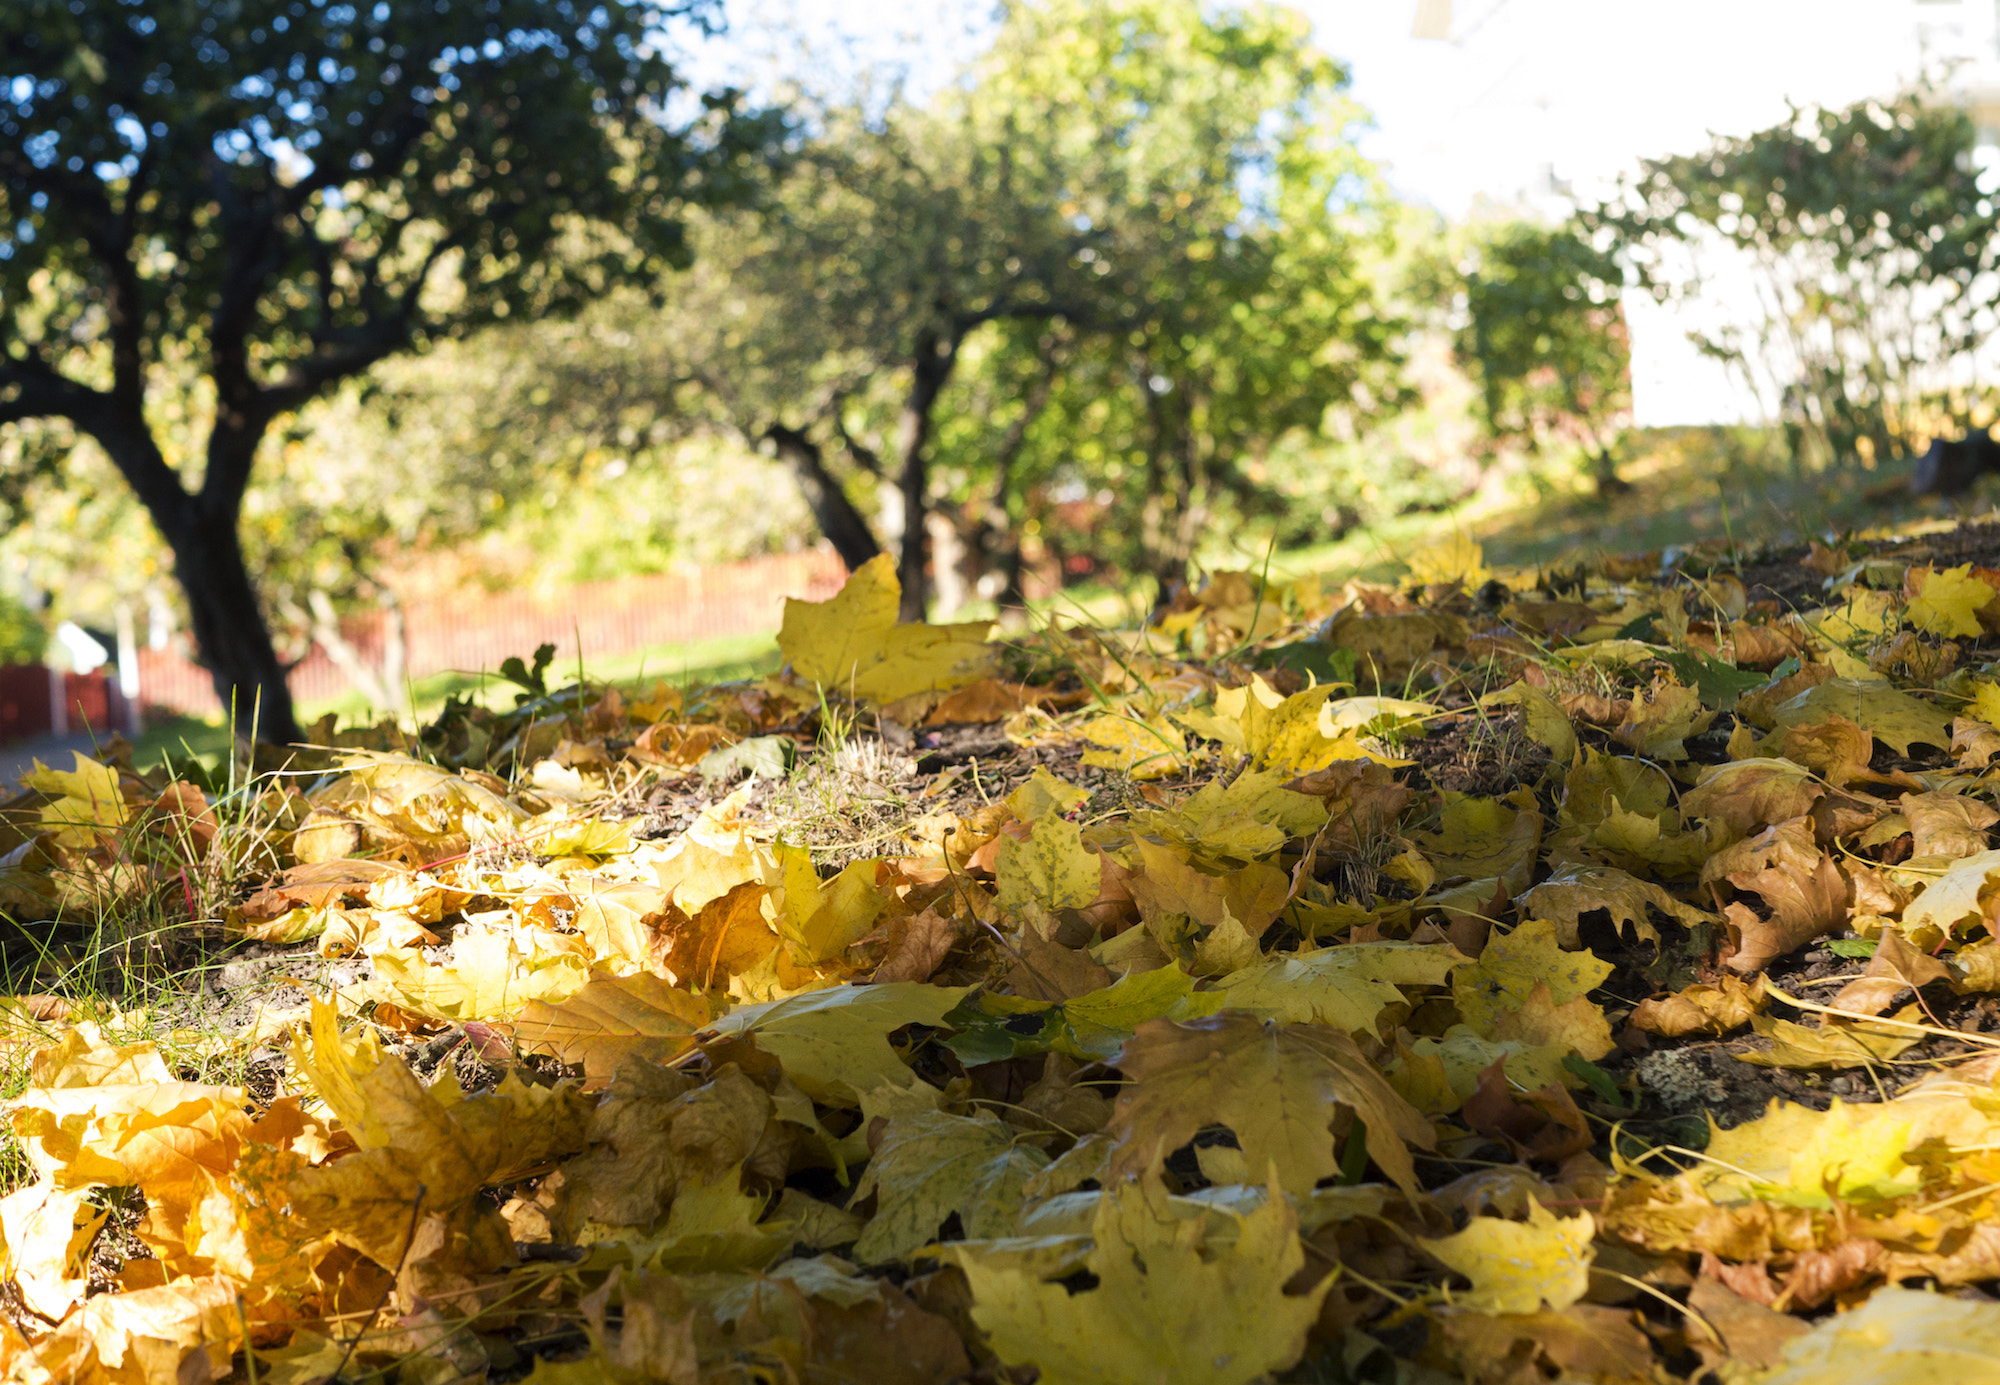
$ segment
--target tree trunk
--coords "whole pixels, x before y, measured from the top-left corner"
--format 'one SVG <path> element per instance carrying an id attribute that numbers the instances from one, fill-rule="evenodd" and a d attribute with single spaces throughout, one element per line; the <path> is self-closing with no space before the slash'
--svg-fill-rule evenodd
<path id="1" fill-rule="evenodd" d="M 773 423 L 763 432 L 781 458 L 791 467 L 803 496 L 821 530 L 850 572 L 881 553 L 881 548 L 865 520 L 838 481 L 826 468 L 821 450 L 804 431 Z"/>
<path id="2" fill-rule="evenodd" d="M 201 495 L 189 495 L 166 463 L 144 422 L 135 418 L 98 418 L 86 425 L 136 492 L 174 556 L 176 576 L 187 599 L 199 662 L 207 669 L 226 714 L 246 733 L 253 725 L 258 738 L 271 744 L 293 744 L 300 736 L 284 667 L 277 655 L 242 554 L 238 524 L 242 487 L 233 478 L 247 479 L 248 459 L 262 434 L 261 426 L 233 437 L 211 437 L 208 471 Z"/>
<path id="3" fill-rule="evenodd" d="M 1053 334 L 1048 334 L 1037 345 L 1043 368 L 1024 399 L 1022 410 L 1009 427 L 994 457 L 995 477 L 990 503 L 990 529 L 998 549 L 997 564 L 1003 581 L 996 602 L 1001 625 L 1008 629 L 1023 629 L 1029 624 L 1024 582 L 1023 536 L 1012 518 L 1011 503 L 1014 481 L 1014 468 L 1026 444 L 1029 431 L 1047 405 L 1061 360 L 1061 341 Z"/>
<path id="4" fill-rule="evenodd" d="M 243 558 L 235 515 L 212 516 L 189 504 L 189 521 L 166 535 L 190 610 L 191 624 L 201 663 L 208 669 L 219 700 L 235 726 L 264 742 L 285 745 L 301 739 L 285 669 L 278 657 Z"/>
<path id="5" fill-rule="evenodd" d="M 1593 475 L 1598 497 L 1602 499 L 1611 499 L 1631 492 L 1634 488 L 1632 483 L 1618 476 L 1615 461 L 1608 448 L 1599 446 L 1591 455 Z"/>
<path id="6" fill-rule="evenodd" d="M 905 517 L 897 570 L 901 586 L 900 619 L 910 623 L 924 620 L 928 605 L 928 552 L 926 519 L 928 507 L 928 446 L 933 410 L 953 370 L 960 339 L 927 328 L 919 335 L 912 362 L 912 379 L 901 422 L 898 447 L 901 454 L 900 488 Z"/>

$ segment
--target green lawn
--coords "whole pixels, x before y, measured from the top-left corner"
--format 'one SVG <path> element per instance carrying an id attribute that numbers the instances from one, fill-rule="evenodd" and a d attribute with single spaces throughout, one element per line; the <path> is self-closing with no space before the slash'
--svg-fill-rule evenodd
<path id="1" fill-rule="evenodd" d="M 1580 477 L 1521 476 L 1509 487 L 1493 486 L 1453 509 L 1396 516 L 1327 544 L 1266 553 L 1247 535 L 1226 536 L 1201 555 L 1204 568 L 1265 568 L 1277 580 L 1310 575 L 1390 579 L 1401 573 L 1407 555 L 1457 533 L 1479 540 L 1490 565 L 1507 567 L 1570 566 L 1595 553 L 1642 551 L 1703 540 L 1722 540 L 1748 549 L 1947 516 L 1967 518 L 1991 506 L 1998 483 L 1989 478 L 1973 496 L 1956 502 L 1914 500 L 1900 494 L 1870 496 L 1893 487 L 1898 470 L 1795 472 L 1768 436 L 1754 429 L 1658 429 L 1631 437 L 1623 472 L 1634 489 L 1612 500 L 1600 499 Z M 688 685 L 756 676 L 780 666 L 774 631 L 660 646 L 587 662 L 581 672 L 631 689 L 659 678 Z M 226 751 L 229 734 L 219 722 L 179 716 L 147 730 L 134 749 L 141 766 L 194 754 L 214 766 Z M 1128 625 L 1143 617 L 1151 595 L 1088 583 L 1037 604 L 1037 617 Z M 512 705 L 513 685 L 491 673 L 448 672 L 418 680 L 411 686 L 420 720 L 434 716 L 448 696 L 468 694 L 498 709 Z M 301 722 L 335 712 L 344 726 L 374 716 L 358 693 L 300 706 Z M 575 664 L 550 669 L 552 687 L 577 678 Z M 954 618 L 964 620 L 992 615 L 991 607 L 969 607 Z"/>

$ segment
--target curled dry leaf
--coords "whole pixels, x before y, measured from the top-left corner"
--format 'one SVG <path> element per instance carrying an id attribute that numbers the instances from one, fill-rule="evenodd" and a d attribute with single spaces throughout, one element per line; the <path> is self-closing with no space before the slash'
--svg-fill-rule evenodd
<path id="1" fill-rule="evenodd" d="M 1745 1024 L 1769 1003 L 1762 975 L 1747 983 L 1737 977 L 1724 975 L 1712 983 L 1695 983 L 1668 997 L 1641 1001 L 1626 1019 L 1629 1026 L 1666 1037 L 1678 1037 L 1698 1033 L 1720 1036 Z"/>

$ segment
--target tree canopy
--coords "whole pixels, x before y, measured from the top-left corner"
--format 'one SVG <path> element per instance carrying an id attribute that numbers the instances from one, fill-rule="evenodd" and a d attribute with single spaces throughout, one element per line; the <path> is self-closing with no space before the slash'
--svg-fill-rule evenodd
<path id="1" fill-rule="evenodd" d="M 1703 293 L 1719 273 L 1744 272 L 1755 307 L 1697 338 L 1704 350 L 1735 367 L 1796 436 L 1835 460 L 1888 460 L 1947 420 L 1964 426 L 1974 393 L 1969 354 L 1993 329 L 2000 286 L 2000 209 L 1971 157 L 1978 131 L 1967 111 L 1915 90 L 1892 101 L 1867 100 L 1841 109 L 1795 108 L 1788 121 L 1743 137 L 1720 139 L 1696 154 L 1647 161 L 1618 199 L 1590 214 L 1589 221 L 1613 234 L 1644 285 L 1664 300 Z"/>
<path id="2" fill-rule="evenodd" d="M 1387 238 L 1386 195 L 1352 140 L 1361 112 L 1345 95 L 1346 71 L 1315 49 L 1296 14 L 1256 4 L 1206 14 L 1149 0 L 1043 0 L 1010 8 L 988 52 L 928 100 L 798 97 L 798 134 L 783 172 L 757 207 L 703 216 L 690 228 L 697 264 L 666 291 L 664 318 L 636 296 L 598 311 L 631 349 L 551 359 L 536 378 L 545 406 L 497 405 L 492 417 L 566 429 L 591 410 L 606 429 L 631 427 L 595 401 L 655 397 L 680 428 L 722 428 L 785 459 L 827 538 L 852 566 L 894 546 L 906 617 L 920 612 L 932 583 L 947 583 L 951 557 L 927 552 L 933 533 L 983 551 L 1017 589 L 1023 532 L 1057 520 L 1056 490 L 1112 491 L 1118 522 L 1099 526 L 1109 559 L 1172 577 L 1216 504 L 1257 494 L 1248 461 L 1286 432 L 1318 430 L 1331 412 L 1364 416 L 1393 398 L 1397 318 L 1384 308 L 1372 270 Z"/>
<path id="3" fill-rule="evenodd" d="M 1621 489 L 1612 449 L 1631 413 L 1629 342 L 1618 299 L 1623 274 L 1612 256 L 1569 227 L 1509 221 L 1477 237 L 1463 268 L 1464 321 L 1456 335 L 1457 359 L 1477 385 L 1476 407 L 1489 440 L 1521 444 L 1537 454 L 1564 445 L 1582 449 L 1603 492 Z"/>
<path id="4" fill-rule="evenodd" d="M 652 281 L 687 257 L 678 211 L 688 197 L 726 195 L 745 147 L 665 123 L 668 100 L 682 85 L 662 46 L 663 24 L 709 18 L 704 0 L 637 0 L 588 6 L 532 0 L 443 0 L 428 6 L 253 0 L 235 4 L 23 1 L 0 12 L 0 423 L 61 419 L 100 445 L 139 497 L 174 555 L 200 652 L 223 698 L 277 739 L 296 733 L 281 667 L 244 563 L 236 522 L 260 441 L 273 422 L 390 354 L 499 321 L 569 311 L 622 281 Z M 207 381 L 213 409 L 199 455 L 170 463 L 156 435 L 159 392 L 193 374 Z"/>

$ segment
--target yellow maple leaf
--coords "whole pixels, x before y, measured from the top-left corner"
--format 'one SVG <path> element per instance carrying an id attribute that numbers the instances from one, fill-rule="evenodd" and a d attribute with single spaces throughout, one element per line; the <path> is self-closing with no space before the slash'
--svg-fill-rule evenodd
<path id="1" fill-rule="evenodd" d="M 305 1227 L 332 1236 L 387 1265 L 396 1264 L 407 1243 L 415 1204 L 441 1217 L 473 1246 L 510 1243 L 495 1211 L 478 1197 L 483 1188 L 581 1150 L 593 1101 L 570 1082 L 553 1087 L 528 1086 L 511 1072 L 495 1090 L 465 1095 L 449 1068 L 427 1088 L 400 1059 L 385 1056 L 373 1039 L 341 1036 L 332 1006 L 316 1000 L 310 1037 L 296 1037 L 292 1055 L 296 1068 L 344 1121 L 360 1150 L 323 1166 L 296 1170 L 286 1179 L 294 1210 Z"/>
<path id="2" fill-rule="evenodd" d="M 790 598 L 785 603 L 778 645 L 798 676 L 827 691 L 876 702 L 889 702 L 923 692 L 947 690 L 974 682 L 992 673 L 996 652 L 987 642 L 991 621 L 939 626 L 920 623 L 898 624 L 897 616 L 901 590 L 892 558 L 885 553 L 855 569 L 840 592 L 823 603 Z"/>
<path id="3" fill-rule="evenodd" d="M 1461 1015 L 1474 1031 L 1490 1037 L 1518 1037 L 1539 1043 L 1531 1035 L 1502 1033 L 1507 1017 L 1532 1006 L 1562 1007 L 1583 1000 L 1610 975 L 1613 967 L 1586 950 L 1565 950 L 1558 944 L 1556 924 L 1546 920 L 1528 920 L 1510 932 L 1492 937 L 1476 964 L 1458 969 L 1453 979 L 1454 992 Z M 1602 1056 L 1602 1049 L 1585 1057 Z M 1596 1024 L 1604 1023 L 1600 1012 Z M 1603 1035 L 1608 1045 L 1608 1027 Z"/>
<path id="4" fill-rule="evenodd" d="M 1350 1032 L 1365 1032 L 1380 1038 L 1375 1022 L 1383 1009 L 1406 999 L 1398 984 L 1441 985 L 1452 969 L 1470 960 L 1449 944 L 1428 945 L 1384 942 L 1327 947 L 1265 960 L 1225 977 L 1218 985 L 1228 1007 L 1279 1021 L 1327 1024 Z"/>
<path id="5" fill-rule="evenodd" d="M 713 1017 L 709 1001 L 644 971 L 625 976 L 596 975 L 575 994 L 556 1004 L 533 1000 L 523 1008 L 515 1028 L 515 1040 L 524 1052 L 550 1053 L 565 1063 L 582 1065 L 593 1082 L 609 1079 L 626 1059 L 635 1055 L 660 1063 L 694 1046 L 694 1035 Z"/>
<path id="6" fill-rule="evenodd" d="M 1991 880 L 2000 869 L 2000 851 L 1986 851 L 1954 861 L 1941 875 L 1929 881 L 1922 893 L 1902 909 L 1901 926 L 1907 932 L 1932 927 L 1947 937 L 1968 920 L 1991 922 L 2000 910 L 2000 884 Z"/>
<path id="7" fill-rule="evenodd" d="M 1472 1282 L 1470 1290 L 1452 1292 L 1451 1301 L 1486 1313 L 1531 1314 L 1545 1305 L 1558 1311 L 1577 1303 L 1588 1289 L 1596 1221 L 1587 1211 L 1559 1219 L 1530 1196 L 1527 1221 L 1478 1215 L 1454 1235 L 1417 1240 L 1430 1254 Z"/>
<path id="8" fill-rule="evenodd" d="M 52 799 L 41 808 L 42 826 L 60 846 L 89 850 L 127 821 L 130 813 L 120 791 L 117 771 L 74 751 L 75 769 L 66 772 L 48 768 L 37 758 L 31 771 L 21 776 L 24 784 Z"/>
<path id="9" fill-rule="evenodd" d="M 1463 532 L 1456 531 L 1409 555 L 1408 564 L 1411 579 L 1420 584 L 1460 583 L 1469 588 L 1483 583 L 1491 575 L 1484 563 L 1482 545 Z"/>
<path id="10" fill-rule="evenodd" d="M 1143 716 L 1127 713 L 1098 715 L 1084 722 L 1077 732 L 1096 749 L 1085 751 L 1081 758 L 1086 766 L 1116 769 L 1136 779 L 1155 779 L 1179 772 L 1189 764 L 1185 735 L 1162 716 Z"/>
<path id="11" fill-rule="evenodd" d="M 1723 1131 L 1712 1122 L 1705 1162 L 1697 1168 L 1695 1177 L 1718 1198 L 1755 1195 L 1757 1188 L 1782 1190 L 1783 1200 L 1825 1206 L 1830 1194 L 1846 1197 L 1865 1189 L 1886 1192 L 1915 1190 L 1922 1182 L 1921 1168 L 1902 1158 L 1913 1138 L 1913 1115 L 1899 1103 L 1848 1105 L 1836 1097 L 1826 1111 L 1774 1100 L 1767 1115 Z"/>
<path id="12" fill-rule="evenodd" d="M 967 994 L 967 989 L 908 982 L 892 982 L 866 986 L 836 985 L 768 1003 L 741 1007 L 716 1020 L 711 1027 L 724 1034 L 753 1034 L 759 1048 L 779 1058 L 789 1076 L 810 1098 L 827 1104 L 854 1106 L 860 1094 L 884 1087 L 925 1092 L 933 1105 L 939 1093 L 917 1079 L 886 1040 L 889 1033 L 908 1024 L 936 1025 Z"/>
<path id="13" fill-rule="evenodd" d="M 1923 1385 L 1946 1378 L 1958 1385 L 1989 1385 L 2000 1380 L 2000 1307 L 1988 1301 L 1953 1298 L 1940 1293 L 1899 1288 L 1881 1288 L 1860 1306 L 1824 1319 L 1809 1332 L 1784 1344 L 1782 1363 L 1756 1377 L 1758 1385 Z"/>
<path id="14" fill-rule="evenodd" d="M 1022 1263 L 979 1242 L 960 1242 L 945 1248 L 971 1285 L 973 1318 L 1004 1363 L 1038 1366 L 1043 1385 L 1153 1385 L 1157 1382 L 1201 1381 L 1206 1385 L 1247 1385 L 1296 1362 L 1334 1276 L 1325 1276 L 1308 1292 L 1287 1294 L 1284 1286 L 1305 1262 L 1297 1234 L 1297 1215 L 1274 1185 L 1254 1210 L 1224 1214 L 1236 1223 L 1234 1244 L 1206 1244 L 1207 1219 L 1179 1217 L 1165 1205 L 1165 1191 L 1151 1181 L 1121 1183 L 1098 1197 L 1085 1267 L 1095 1278 L 1094 1288 L 1074 1293 L 1061 1282 L 1047 1282 L 1033 1261 Z"/>
<path id="15" fill-rule="evenodd" d="M 877 1195 L 876 1210 L 854 1247 L 859 1260 L 871 1264 L 905 1258 L 936 1238 L 940 1223 L 957 1211 L 967 1238 L 1011 1235 L 1025 1199 L 1025 1183 L 1050 1162 L 1042 1151 L 1017 1144 L 1013 1131 L 989 1112 L 963 1117 L 932 1110 L 891 1118 L 853 1198 L 858 1202 L 873 1192 Z"/>
<path id="16" fill-rule="evenodd" d="M 1008 795 L 1005 801 L 1008 808 L 1020 822 L 1035 824 L 1047 817 L 1063 817 L 1081 807 L 1090 797 L 1090 792 L 1061 779 L 1038 765 L 1029 779 Z"/>
<path id="17" fill-rule="evenodd" d="M 1030 918 L 1044 937 L 1048 934 L 1053 910 L 1085 907 L 1099 895 L 1101 875 L 1100 857 L 1083 846 L 1078 825 L 1052 815 L 1035 822 L 1026 841 L 1010 837 L 1003 838 L 996 860 L 997 901 L 1004 910 Z"/>
<path id="18" fill-rule="evenodd" d="M 85 1205 L 89 1187 L 59 1189 L 46 1180 L 18 1188 L 0 1200 L 0 1279 L 15 1286 L 27 1308 L 52 1322 L 61 1320 L 73 1305 L 84 1298 L 89 1285 L 85 1258 L 107 1214 Z"/>
<path id="19" fill-rule="evenodd" d="M 1396 1094 L 1347 1033 L 1322 1025 L 1269 1023 L 1243 1013 L 1225 1012 L 1186 1022 L 1155 1020 L 1142 1023 L 1115 1061 L 1131 1082 L 1119 1094 L 1109 1129 L 1119 1140 L 1112 1159 L 1113 1174 L 1135 1173 L 1188 1140 L 1206 1123 L 1226 1124 L 1236 1133 L 1252 1172 L 1270 1165 L 1283 1188 L 1300 1196 L 1338 1169 L 1330 1126 L 1337 1107 L 1346 1106 L 1364 1121 L 1366 1153 L 1400 1188 L 1415 1189 L 1415 1172 L 1408 1145 L 1430 1148 L 1435 1138 L 1430 1124 Z"/>
<path id="20" fill-rule="evenodd" d="M 2000 684 L 1987 679 L 1976 679 L 1972 685 L 1972 700 L 1970 710 L 1976 718 L 1990 726 L 2000 726 Z"/>
<path id="21" fill-rule="evenodd" d="M 1578 744 L 1572 722 L 1559 704 L 1544 691 L 1525 682 L 1518 682 L 1508 687 L 1480 698 L 1479 706 L 1517 705 L 1522 709 L 1524 729 L 1529 738 L 1550 750 L 1552 764 L 1557 767 L 1568 766 L 1575 757 Z"/>
<path id="22" fill-rule="evenodd" d="M 589 978 L 589 960 L 578 952 L 542 949 L 518 930 L 463 926 L 454 931 L 447 960 L 435 963 L 414 949 L 382 949 L 373 954 L 376 977 L 369 985 L 375 994 L 415 1014 L 452 1022 L 513 1019 L 530 1001 L 559 1002 L 581 990 Z"/>
<path id="23" fill-rule="evenodd" d="M 877 862 L 873 859 L 855 860 L 830 879 L 821 882 L 807 850 L 781 844 L 773 849 L 783 883 L 782 901 L 774 921 L 778 934 L 794 945 L 799 961 L 813 965 L 839 956 L 870 930 L 892 896 L 876 887 Z"/>
<path id="24" fill-rule="evenodd" d="M 1995 602 L 1996 591 L 1984 581 L 1972 575 L 1970 563 L 1952 568 L 1924 573 L 1906 612 L 1907 621 L 1920 632 L 1951 638 L 1964 636 L 1977 637 L 1983 632 L 1976 613 Z"/>
<path id="25" fill-rule="evenodd" d="M 1413 839 L 1442 877 L 1461 877 L 1473 880 L 1497 879 L 1503 882 L 1511 895 L 1525 890 L 1531 882 L 1544 819 L 1530 790 L 1523 786 L 1505 798 L 1488 798 L 1451 792 L 1445 793 L 1440 829 L 1436 834 L 1416 834 Z"/>

